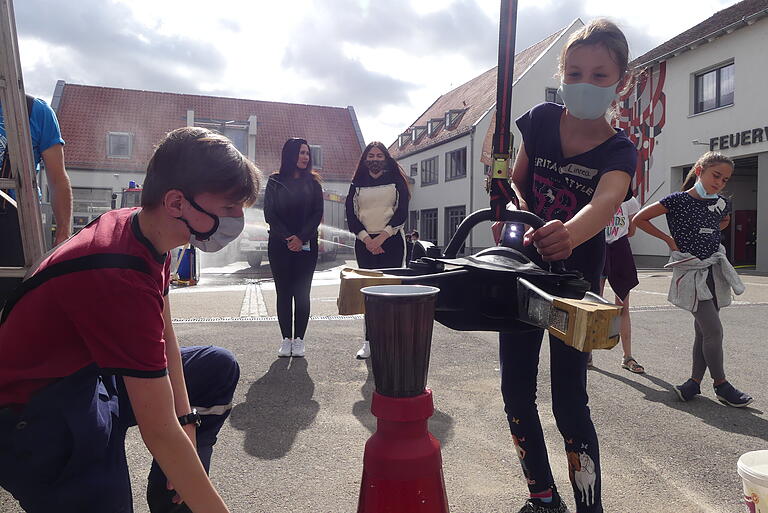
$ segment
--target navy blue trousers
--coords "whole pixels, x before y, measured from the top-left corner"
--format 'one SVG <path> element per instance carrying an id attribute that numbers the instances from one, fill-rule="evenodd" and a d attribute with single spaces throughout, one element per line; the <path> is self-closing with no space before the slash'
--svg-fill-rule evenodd
<path id="1" fill-rule="evenodd" d="M 95 366 L 90 366 L 50 385 L 34 395 L 20 413 L 9 409 L 0 410 L 0 485 L 15 497 L 26 512 L 33 513 L 55 511 L 65 513 L 132 513 L 133 501 L 124 445 L 126 430 L 136 423 L 121 377 L 100 377 Z M 219 431 L 231 411 L 231 402 L 239 377 L 239 367 L 230 351 L 212 346 L 194 346 L 181 349 L 186 384 L 191 405 L 201 411 L 202 425 L 196 430 L 197 450 L 205 469 L 209 471 L 212 452 Z M 148 480 L 148 500 L 152 513 L 187 511 L 186 506 L 179 507 L 171 502 L 174 492 L 166 490 L 166 479 L 157 463 L 153 461 Z"/>
<path id="2" fill-rule="evenodd" d="M 590 415 L 586 385 L 586 371 L 588 354 L 577 350 L 550 335 L 551 381 L 552 407 L 557 426 L 564 439 L 570 477 L 578 513 L 602 513 L 599 450 L 597 436 Z M 501 389 L 514 445 L 521 463 L 531 493 L 541 492 L 555 486 L 536 403 L 539 356 L 544 330 L 531 331 L 500 334 Z"/>

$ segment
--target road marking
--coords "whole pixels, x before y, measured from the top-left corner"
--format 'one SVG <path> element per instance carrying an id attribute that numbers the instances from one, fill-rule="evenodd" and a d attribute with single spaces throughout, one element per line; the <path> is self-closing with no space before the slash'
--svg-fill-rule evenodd
<path id="1" fill-rule="evenodd" d="M 277 316 L 241 316 L 239 317 L 214 317 L 206 318 L 202 317 L 194 318 L 175 318 L 171 321 L 175 324 L 202 323 L 254 322 L 278 322 Z M 310 316 L 310 320 L 315 321 L 343 321 L 364 320 L 364 314 L 357 314 L 355 315 L 336 315 Z M 646 312 L 682 311 L 683 310 L 672 305 L 660 305 L 656 306 L 636 306 L 630 308 L 630 312 L 635 312 L 639 313 Z M 729 308 L 761 307 L 768 306 L 768 302 L 734 302 Z"/>
<path id="2" fill-rule="evenodd" d="M 239 322 L 278 322 L 277 316 L 248 316 L 246 317 L 222 317 L 200 318 L 178 318 L 171 320 L 175 324 L 198 323 L 216 323 Z M 310 316 L 310 320 L 315 321 L 340 321 L 363 320 L 365 315 L 359 314 L 354 315 L 348 315 L 344 316 L 340 315 Z"/>
<path id="3" fill-rule="evenodd" d="M 246 288 L 241 309 L 240 318 L 261 317 L 269 316 L 261 289 L 260 283 L 249 283 Z"/>

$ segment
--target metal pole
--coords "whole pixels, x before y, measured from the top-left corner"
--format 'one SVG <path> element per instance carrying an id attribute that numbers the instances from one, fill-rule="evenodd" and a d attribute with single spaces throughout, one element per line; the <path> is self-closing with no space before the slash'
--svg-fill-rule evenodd
<path id="1" fill-rule="evenodd" d="M 510 157 L 512 140 L 510 130 L 511 105 L 514 74 L 515 40 L 516 34 L 517 0 L 501 0 L 500 15 L 499 42 L 497 77 L 497 94 L 495 124 L 495 128 L 492 141 L 493 165 L 489 183 L 490 205 L 497 220 L 502 220 L 502 212 L 511 201 L 517 206 L 517 198 L 509 182 Z"/>

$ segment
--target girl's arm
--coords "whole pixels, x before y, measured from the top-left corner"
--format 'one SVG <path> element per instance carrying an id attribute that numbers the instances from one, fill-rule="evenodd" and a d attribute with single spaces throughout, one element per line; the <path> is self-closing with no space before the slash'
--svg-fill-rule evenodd
<path id="1" fill-rule="evenodd" d="M 356 214 L 356 187 L 353 182 L 350 186 L 345 202 L 346 216 L 349 231 L 356 235 L 356 237 L 362 241 L 369 237 L 369 236 L 363 224 L 358 218 Z"/>
<path id="2" fill-rule="evenodd" d="M 277 187 L 282 185 L 276 180 L 270 177 L 265 188 L 264 203 L 264 213 L 265 221 L 270 227 L 270 233 L 278 236 L 284 239 L 292 235 L 280 218 L 277 212 L 277 208 L 275 204 L 275 195 L 278 194 Z"/>
<path id="3" fill-rule="evenodd" d="M 641 209 L 634 217 L 632 223 L 637 227 L 651 235 L 660 239 L 666 243 L 672 251 L 678 251 L 679 249 L 672 237 L 653 225 L 650 220 L 662 215 L 668 213 L 668 209 L 659 202 L 656 202 Z"/>
<path id="4" fill-rule="evenodd" d="M 395 183 L 397 195 L 397 207 L 394 212 L 392 217 L 388 222 L 384 230 L 388 236 L 391 236 L 403 227 L 407 219 L 409 204 L 409 196 L 408 187 L 404 180 L 400 179 L 396 179 Z M 391 173 L 397 173 L 396 170 Z"/>
<path id="5" fill-rule="evenodd" d="M 626 173 L 618 170 L 605 173 L 600 180 L 591 201 L 572 218 L 565 223 L 558 220 L 549 221 L 541 229 L 527 232 L 524 244 L 533 243 L 545 261 L 563 260 L 571 255 L 573 249 L 590 239 L 606 227 L 625 197 L 632 177 Z"/>
<path id="6" fill-rule="evenodd" d="M 306 243 L 318 229 L 322 221 L 324 210 L 324 204 L 322 187 L 318 181 L 312 180 L 311 198 L 307 198 L 310 205 L 308 212 L 307 218 L 301 231 L 297 235 L 302 243 Z"/>

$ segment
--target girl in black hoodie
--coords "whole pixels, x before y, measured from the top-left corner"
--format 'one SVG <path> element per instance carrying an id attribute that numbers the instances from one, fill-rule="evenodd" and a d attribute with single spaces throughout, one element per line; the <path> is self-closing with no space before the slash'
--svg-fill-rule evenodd
<path id="1" fill-rule="evenodd" d="M 318 255 L 318 229 L 323 213 L 323 198 L 319 174 L 312 169 L 312 158 L 307 140 L 292 137 L 283 146 L 280 170 L 270 176 L 265 190 L 264 209 L 265 220 L 269 225 L 268 256 L 277 294 L 277 313 L 283 340 L 278 351 L 280 357 L 303 357 L 305 353 L 304 337 L 310 315 L 310 289 Z"/>

